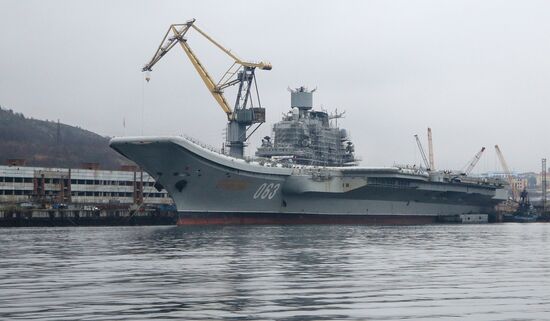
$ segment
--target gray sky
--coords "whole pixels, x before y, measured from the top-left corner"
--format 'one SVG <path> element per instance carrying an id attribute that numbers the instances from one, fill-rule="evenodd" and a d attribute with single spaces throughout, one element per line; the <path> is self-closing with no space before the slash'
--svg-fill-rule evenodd
<path id="1" fill-rule="evenodd" d="M 196 18 L 198 26 L 245 59 L 270 61 L 274 67 L 272 71 L 258 71 L 259 86 L 270 124 L 280 119 L 281 113 L 288 110 L 290 98 L 286 88 L 302 85 L 319 88 L 314 97 L 315 106 L 346 111 L 347 118 L 340 122 L 351 134 L 364 165 L 391 165 L 395 163 L 419 163 L 420 159 L 413 136 L 416 132 L 422 136 L 426 147 L 426 127 L 431 126 L 434 132 L 435 158 L 437 168 L 462 168 L 483 145 L 488 149 L 476 171 L 499 170 L 493 146 L 499 144 L 513 170 L 540 170 L 540 157 L 550 157 L 549 137 L 550 101 L 550 1 L 544 1 L 251 1 L 0 1 L 0 104 L 35 118 L 56 119 L 106 135 L 187 134 L 219 147 L 225 124 L 225 115 L 208 92 L 182 51 L 175 47 L 154 69 L 151 82 L 146 84 L 140 69 L 150 59 L 169 24 Z M 196 35 L 189 35 L 190 43 L 216 79 L 231 62 Z M 271 131 L 269 125 L 251 139 L 254 144 Z"/>

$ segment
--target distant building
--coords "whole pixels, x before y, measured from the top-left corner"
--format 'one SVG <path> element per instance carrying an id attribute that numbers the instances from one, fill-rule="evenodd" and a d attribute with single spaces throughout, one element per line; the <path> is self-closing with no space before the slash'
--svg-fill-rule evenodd
<path id="1" fill-rule="evenodd" d="M 51 204 L 93 204 L 97 205 L 120 204 L 145 204 L 170 205 L 174 203 L 165 190 L 156 188 L 154 179 L 146 173 L 133 168 L 125 168 L 134 170 L 108 171 L 110 170 L 88 169 L 47 168 L 38 167 L 5 166 L 0 166 L 0 204 L 32 203 Z"/>

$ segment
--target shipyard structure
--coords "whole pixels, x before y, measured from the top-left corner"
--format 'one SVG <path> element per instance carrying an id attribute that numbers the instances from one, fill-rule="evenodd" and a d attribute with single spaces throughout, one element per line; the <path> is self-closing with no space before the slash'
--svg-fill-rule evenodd
<path id="1" fill-rule="evenodd" d="M 315 90 L 309 91 L 305 86 L 290 90 L 291 94 L 291 111 L 286 114 L 281 121 L 273 125 L 273 137 L 267 136 L 263 138 L 261 146 L 256 152 L 256 156 L 265 158 L 276 159 L 283 163 L 323 166 L 349 166 L 356 165 L 356 160 L 354 154 L 354 147 L 345 129 L 341 129 L 336 126 L 331 126 L 331 120 L 341 118 L 343 114 L 334 113 L 330 115 L 325 111 L 313 111 L 313 94 Z"/>
<path id="2" fill-rule="evenodd" d="M 99 170 L 97 164 L 89 163 L 78 169 L 33 167 L 21 166 L 22 162 L 13 159 L 8 166 L 0 166 L 0 225 L 55 225 L 118 224 L 170 222 L 175 210 L 172 200 L 166 191 L 158 188 L 151 176 L 134 166 L 127 166 L 119 170 Z"/>

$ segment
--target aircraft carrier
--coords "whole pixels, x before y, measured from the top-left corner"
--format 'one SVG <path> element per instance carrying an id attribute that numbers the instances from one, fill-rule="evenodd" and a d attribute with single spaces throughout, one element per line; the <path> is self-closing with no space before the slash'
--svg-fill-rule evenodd
<path id="1" fill-rule="evenodd" d="M 442 171 L 414 166 L 360 167 L 354 154 L 354 147 L 346 132 L 334 124 L 342 114 L 313 110 L 313 92 L 302 86 L 291 90 L 291 109 L 273 128 L 273 137 L 264 137 L 254 159 L 244 157 L 244 148 L 249 137 L 265 120 L 265 109 L 261 106 L 259 96 L 253 101 L 256 69 L 271 70 L 271 65 L 263 62 L 255 63 L 242 60 L 207 35 L 191 20 L 186 23 L 171 25 L 152 59 L 142 70 L 148 72 L 175 45 L 180 44 L 207 87 L 228 118 L 226 141 L 223 149 L 219 151 L 208 147 L 191 138 L 175 136 L 113 138 L 109 146 L 135 162 L 155 179 L 159 190 L 165 188 L 174 200 L 179 214 L 178 225 L 207 224 L 278 224 L 311 223 L 410 224 L 433 223 L 443 218 L 476 213 L 491 213 L 496 205 L 508 197 L 502 181 L 474 178 L 459 172 Z M 218 82 L 214 81 L 189 46 L 185 35 L 192 28 L 233 59 L 234 63 Z M 237 98 L 232 109 L 222 92 L 232 85 L 238 85 Z"/>
<path id="2" fill-rule="evenodd" d="M 274 125 L 274 137 L 265 137 L 255 159 L 236 158 L 206 146 L 193 139 L 184 137 L 132 137 L 111 139 L 111 146 L 121 154 L 133 160 L 155 178 L 160 188 L 164 187 L 173 198 L 178 208 L 180 225 L 205 224 L 340 223 L 394 224 L 410 224 L 433 223 L 447 216 L 492 212 L 494 205 L 506 199 L 507 195 L 501 181 L 475 178 L 450 172 L 432 171 L 417 166 L 365 167 L 355 166 L 352 144 L 343 130 L 330 125 L 328 112 L 314 111 L 302 103 L 311 101 L 312 92 L 302 87 L 292 91 L 292 109 L 280 122 Z"/>

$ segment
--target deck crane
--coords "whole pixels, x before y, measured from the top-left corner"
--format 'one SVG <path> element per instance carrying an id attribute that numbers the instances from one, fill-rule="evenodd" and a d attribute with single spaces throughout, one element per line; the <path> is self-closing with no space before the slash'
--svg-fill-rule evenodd
<path id="1" fill-rule="evenodd" d="M 517 202 L 518 200 L 518 192 L 517 188 L 514 183 L 513 177 L 511 173 L 503 155 L 498 145 L 495 145 L 495 150 L 502 166 L 509 184 L 511 188 L 513 201 Z"/>
<path id="2" fill-rule="evenodd" d="M 149 73 L 155 64 L 175 46 L 179 43 L 206 86 L 226 115 L 228 120 L 227 133 L 227 144 L 231 156 L 242 158 L 244 153 L 244 146 L 247 139 L 247 130 L 257 123 L 251 134 L 265 121 L 265 108 L 261 107 L 260 99 L 256 82 L 255 73 L 256 68 L 263 70 L 272 70 L 272 64 L 265 62 L 253 62 L 245 61 L 216 41 L 206 33 L 195 25 L 195 18 L 183 24 L 171 24 L 152 59 L 143 67 L 142 71 Z M 232 64 L 216 83 L 190 47 L 185 36 L 190 29 L 193 29 L 205 38 L 216 47 L 226 54 L 233 60 Z M 234 107 L 231 107 L 224 95 L 224 89 L 238 84 L 238 89 Z M 252 98 L 252 86 L 256 87 L 255 92 L 257 107 L 253 107 L 254 102 Z M 148 74 L 146 80 L 150 79 Z"/>
<path id="3" fill-rule="evenodd" d="M 469 175 L 475 166 L 476 166 L 482 155 L 485 150 L 485 147 L 482 147 L 481 150 L 476 153 L 471 161 L 465 166 L 465 170 L 462 173 L 462 174 L 467 175 Z"/>
<path id="4" fill-rule="evenodd" d="M 415 138 L 423 160 L 425 166 L 428 171 L 431 171 L 430 164 L 427 158 L 422 145 L 418 136 L 419 135 L 414 135 Z"/>
<path id="5" fill-rule="evenodd" d="M 433 144 L 431 127 L 430 129 L 429 126 L 427 130 L 428 142 L 429 160 L 430 168 L 432 171 L 435 170 L 434 157 Z"/>

